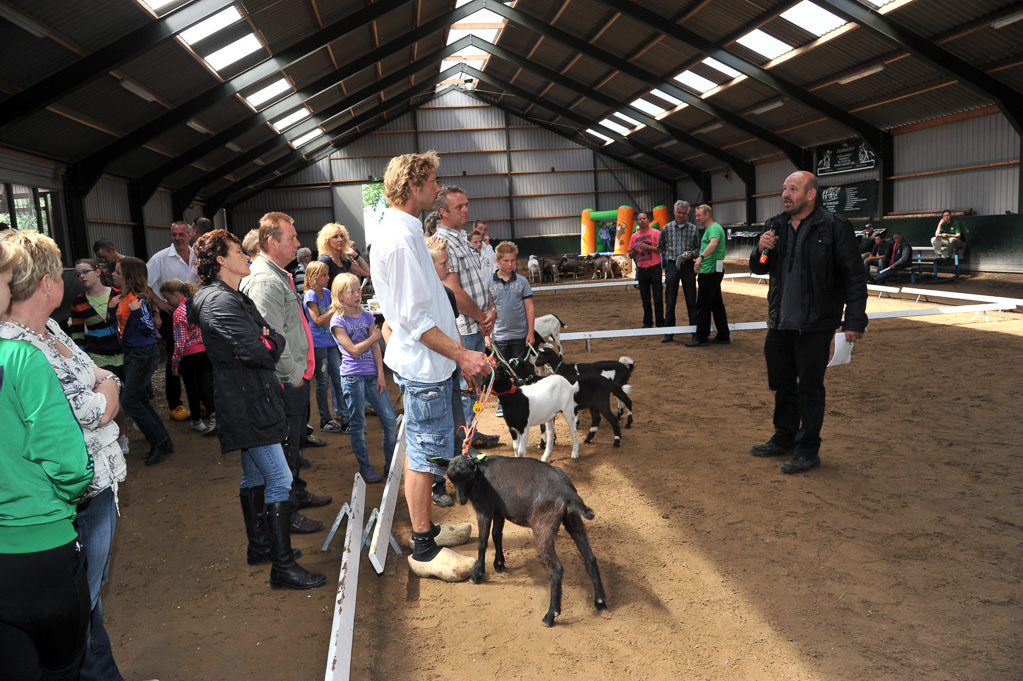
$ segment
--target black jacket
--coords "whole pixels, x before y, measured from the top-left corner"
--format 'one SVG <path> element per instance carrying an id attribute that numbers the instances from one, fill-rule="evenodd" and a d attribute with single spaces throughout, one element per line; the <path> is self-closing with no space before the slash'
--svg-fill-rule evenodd
<path id="1" fill-rule="evenodd" d="M 285 346 L 285 339 L 268 326 L 249 297 L 218 280 L 202 288 L 186 304 L 188 321 L 199 326 L 202 331 L 207 354 L 213 366 L 217 421 L 217 428 L 223 452 L 282 443 L 286 436 L 287 429 L 282 388 L 274 372 L 274 366 Z M 268 338 L 275 349 L 269 350 L 261 337 L 263 326 L 270 330 Z"/>
<path id="2" fill-rule="evenodd" d="M 804 332 L 834 330 L 841 325 L 845 330 L 861 332 L 867 328 L 867 318 L 865 310 L 867 297 L 866 276 L 853 227 L 845 217 L 829 212 L 819 206 L 800 223 L 799 230 L 809 230 L 804 245 L 802 269 L 802 320 L 800 330 Z M 774 231 L 778 237 L 776 248 L 771 251 L 766 263 L 760 264 L 760 248 L 756 246 L 750 256 L 749 267 L 754 274 L 770 274 L 768 297 L 768 326 L 778 329 L 782 292 L 788 270 L 784 254 L 788 252 L 788 239 L 794 236 L 788 226 L 789 216 L 784 212 L 767 220 L 764 231 Z M 845 323 L 841 322 L 845 307 Z"/>

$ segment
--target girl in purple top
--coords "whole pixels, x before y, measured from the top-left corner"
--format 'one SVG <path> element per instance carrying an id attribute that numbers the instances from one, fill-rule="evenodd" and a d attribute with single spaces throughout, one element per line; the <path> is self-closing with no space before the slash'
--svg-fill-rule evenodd
<path id="1" fill-rule="evenodd" d="M 330 322 L 330 330 L 342 356 L 341 369 L 342 389 L 350 427 L 351 444 L 360 466 L 360 473 L 367 483 L 381 482 L 384 477 L 371 466 L 365 439 L 365 411 L 367 402 L 373 407 L 382 424 L 385 455 L 385 473 L 389 470 L 397 434 L 396 418 L 387 391 L 379 342 L 382 336 L 380 328 L 376 325 L 373 315 L 361 307 L 361 288 L 357 277 L 348 272 L 336 275 L 331 288 L 333 299 L 330 309 L 334 314 Z"/>
<path id="2" fill-rule="evenodd" d="M 324 432 L 339 433 L 348 432 L 341 405 L 343 400 L 340 380 L 341 358 L 329 328 L 333 312 L 331 308 L 331 293 L 327 287 L 329 278 L 328 267 L 321 261 L 308 262 L 305 273 L 303 305 L 310 327 L 314 353 L 316 385 L 316 398 L 320 419 L 320 427 Z M 331 417 L 331 403 L 338 418 Z M 333 399 L 329 396 L 333 388 Z"/>

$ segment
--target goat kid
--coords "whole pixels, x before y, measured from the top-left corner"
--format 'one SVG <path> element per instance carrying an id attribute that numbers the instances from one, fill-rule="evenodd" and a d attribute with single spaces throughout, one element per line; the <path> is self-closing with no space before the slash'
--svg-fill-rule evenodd
<path id="1" fill-rule="evenodd" d="M 543 424 L 553 434 L 555 418 L 560 411 L 568 423 L 573 442 L 572 459 L 579 457 L 579 445 L 576 431 L 577 423 L 575 395 L 580 388 L 561 376 L 549 376 L 533 384 L 520 387 L 516 386 L 507 370 L 501 367 L 496 373 L 492 387 L 493 393 L 497 395 L 503 411 L 503 416 L 512 437 L 516 457 L 525 457 L 530 427 Z M 548 462 L 553 449 L 553 437 L 547 440 L 541 461 Z"/>
<path id="2" fill-rule="evenodd" d="M 610 360 L 587 363 L 576 363 L 570 364 L 564 361 L 562 356 L 551 347 L 543 347 L 538 350 L 538 354 L 535 363 L 536 367 L 549 366 L 558 375 L 562 375 L 574 382 L 574 377 L 585 375 L 600 375 L 609 380 L 618 387 L 623 387 L 627 385 L 634 367 L 634 362 L 630 357 L 624 356 L 617 361 Z M 619 418 L 626 410 L 628 413 L 625 429 L 631 428 L 633 420 L 632 403 L 630 398 L 623 399 L 617 392 L 613 391 L 618 402 L 618 413 Z M 631 390 L 625 392 L 631 394 Z"/>
<path id="3" fill-rule="evenodd" d="M 606 596 L 595 557 L 589 545 L 583 519 L 592 520 L 594 513 L 583 501 L 566 473 L 560 469 L 537 460 L 481 455 L 474 457 L 459 455 L 450 460 L 441 459 L 436 462 L 447 469 L 447 476 L 454 486 L 458 503 L 463 505 L 470 500 L 477 515 L 478 529 L 478 557 L 468 579 L 477 585 L 485 572 L 486 553 L 491 527 L 495 550 L 494 569 L 498 573 L 506 569 L 502 543 L 504 520 L 523 527 L 530 527 L 541 559 L 547 567 L 550 581 L 550 606 L 542 621 L 548 627 L 552 626 L 561 609 L 563 567 L 555 550 L 555 539 L 562 523 L 575 542 L 594 586 L 594 604 L 598 612 L 607 608 Z"/>
<path id="4" fill-rule="evenodd" d="M 560 330 L 567 327 L 555 314 L 548 314 L 535 319 L 534 322 L 534 333 L 535 337 L 551 340 L 557 348 L 559 355 L 562 351 L 562 345 L 560 339 Z"/>
<path id="5" fill-rule="evenodd" d="M 540 270 L 540 265 L 536 255 L 530 255 L 527 264 L 530 281 L 532 284 L 541 279 Z"/>

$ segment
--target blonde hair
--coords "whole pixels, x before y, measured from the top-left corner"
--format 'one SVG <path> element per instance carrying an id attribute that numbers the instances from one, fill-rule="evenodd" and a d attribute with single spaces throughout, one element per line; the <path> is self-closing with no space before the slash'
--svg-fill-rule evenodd
<path id="1" fill-rule="evenodd" d="M 293 218 L 282 212 L 268 212 L 261 218 L 259 223 L 258 242 L 260 250 L 265 252 L 268 248 L 268 241 L 270 237 L 280 241 L 281 233 L 280 220 L 293 224 L 294 222 Z"/>
<path id="2" fill-rule="evenodd" d="M 176 278 L 165 280 L 160 287 L 160 293 L 165 299 L 168 294 L 175 293 L 181 294 L 187 298 L 194 296 L 198 289 L 195 283 L 188 281 L 183 281 Z"/>
<path id="3" fill-rule="evenodd" d="M 426 237 L 426 244 L 430 252 L 432 259 L 436 262 L 440 259 L 441 255 L 448 251 L 449 243 L 445 238 L 436 236 Z"/>
<path id="4" fill-rule="evenodd" d="M 0 240 L 18 246 L 24 254 L 19 258 L 10 285 L 11 303 L 22 302 L 31 297 L 44 277 L 48 275 L 53 279 L 61 278 L 62 271 L 61 254 L 59 248 L 51 238 L 34 230 L 5 230 L 0 236 Z"/>
<path id="5" fill-rule="evenodd" d="M 257 228 L 249 231 L 245 236 L 241 242 L 242 251 L 252 260 L 258 255 L 259 229 Z"/>
<path id="6" fill-rule="evenodd" d="M 495 248 L 495 252 L 498 257 L 508 254 L 518 255 L 519 250 L 516 244 L 510 241 L 503 241 Z"/>
<path id="7" fill-rule="evenodd" d="M 352 291 L 359 287 L 359 278 L 353 274 L 349 273 L 340 273 L 335 278 L 331 287 L 331 301 L 330 310 L 337 313 L 344 313 L 344 305 L 341 301 L 342 294 L 347 291 Z"/>
<path id="8" fill-rule="evenodd" d="M 431 173 L 434 173 L 439 166 L 440 160 L 437 152 L 431 150 L 424 153 L 400 155 L 391 159 L 384 174 L 385 197 L 391 206 L 400 206 L 406 203 L 412 195 L 412 190 L 409 185 L 419 187 L 426 183 Z"/>
<path id="9" fill-rule="evenodd" d="M 305 271 L 304 286 L 305 291 L 311 290 L 318 291 L 318 287 L 316 287 L 316 280 L 321 276 L 325 274 L 329 274 L 329 269 L 326 263 L 319 261 L 312 261 L 307 264 Z"/>
<path id="10" fill-rule="evenodd" d="M 12 241 L 5 243 L 0 240 L 0 274 L 19 265 L 19 261 L 24 257 L 24 251 L 19 245 Z"/>
<path id="11" fill-rule="evenodd" d="M 346 253 L 350 243 L 350 239 L 347 230 L 343 225 L 336 223 L 328 223 L 321 228 L 317 235 L 316 244 L 319 256 L 333 256 L 333 251 L 330 247 L 329 241 L 332 236 L 339 232 L 342 237 L 342 243 L 340 252 L 342 255 Z"/>
<path id="12" fill-rule="evenodd" d="M 696 209 L 704 213 L 708 216 L 713 217 L 713 210 L 711 206 L 707 204 L 699 204 Z"/>

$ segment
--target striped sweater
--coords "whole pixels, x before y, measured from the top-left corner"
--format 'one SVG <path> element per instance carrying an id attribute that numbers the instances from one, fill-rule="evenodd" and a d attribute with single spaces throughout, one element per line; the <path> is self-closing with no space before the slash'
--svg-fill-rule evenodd
<path id="1" fill-rule="evenodd" d="M 101 316 L 88 300 L 84 291 L 75 297 L 72 303 L 69 323 L 72 340 L 90 355 L 98 355 L 106 357 L 121 355 L 122 351 L 118 333 L 116 315 L 116 306 L 108 305 L 105 316 Z M 114 288 L 109 288 L 108 300 L 119 295 L 119 291 Z"/>

